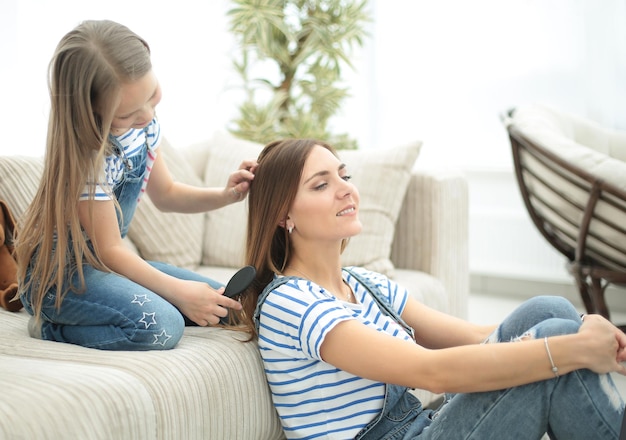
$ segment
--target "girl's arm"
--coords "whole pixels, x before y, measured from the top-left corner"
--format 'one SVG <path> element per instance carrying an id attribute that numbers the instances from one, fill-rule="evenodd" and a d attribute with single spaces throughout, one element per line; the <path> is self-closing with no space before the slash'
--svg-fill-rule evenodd
<path id="1" fill-rule="evenodd" d="M 174 181 L 162 156 L 157 154 L 146 190 L 151 200 L 159 210 L 164 211 L 187 213 L 203 212 L 219 208 L 244 199 L 249 189 L 249 183 L 254 177 L 255 161 L 243 161 L 239 169 L 231 174 L 224 188 L 212 188 L 198 187 Z"/>
<path id="2" fill-rule="evenodd" d="M 101 259 L 105 265 L 113 271 L 139 284 L 156 293 L 177 307 L 184 314 L 199 325 L 215 324 L 219 323 L 219 318 L 227 315 L 226 307 L 241 310 L 241 305 L 236 301 L 222 295 L 223 289 L 215 292 L 207 283 L 177 279 L 162 272 L 153 267 L 125 246 L 120 235 L 115 208 L 113 201 L 80 201 L 79 206 L 79 215 L 81 224 L 91 240 L 97 244 Z M 93 204 L 93 220 L 89 215 L 89 204 Z"/>
<path id="3" fill-rule="evenodd" d="M 401 315 L 404 321 L 414 329 L 417 343 L 426 348 L 444 348 L 462 345 L 474 344 L 482 342 L 496 329 L 497 325 L 477 325 L 453 316 L 435 310 L 423 304 L 409 296 L 406 307 Z"/>
<path id="4" fill-rule="evenodd" d="M 447 392 L 466 392 L 487 391 L 512 387 L 555 377 L 551 369 L 551 365 L 543 339 L 528 339 L 516 342 L 466 345 L 436 350 L 428 349 L 408 341 L 404 341 L 370 328 L 353 319 L 339 324 L 329 332 L 321 346 L 321 355 L 324 361 L 352 374 L 373 380 L 429 390 L 436 393 Z M 588 368 L 598 373 L 615 372 L 626 375 L 626 370 L 619 362 L 623 360 L 626 336 L 605 319 L 596 315 L 586 317 L 578 333 L 547 338 L 552 357 L 560 375 L 582 368 Z"/>

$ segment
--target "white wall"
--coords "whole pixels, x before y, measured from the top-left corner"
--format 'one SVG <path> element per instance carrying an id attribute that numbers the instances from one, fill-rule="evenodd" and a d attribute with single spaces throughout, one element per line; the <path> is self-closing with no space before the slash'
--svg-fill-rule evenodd
<path id="1" fill-rule="evenodd" d="M 0 143 L 0 154 L 23 153 L 35 155 L 43 153 L 48 112 L 47 77 L 47 65 L 60 38 L 81 21 L 87 19 L 110 19 L 123 23 L 146 39 L 151 46 L 154 69 L 162 85 L 164 96 L 158 111 L 167 136 L 175 143 L 184 144 L 210 136 L 214 131 L 225 126 L 234 113 L 236 94 L 227 92 L 232 76 L 229 55 L 233 49 L 233 43 L 227 31 L 226 10 L 231 6 L 228 1 L 151 0 L 92 2 L 77 0 L 61 0 L 53 2 L 42 0 L 1 0 L 0 7 L 0 94 L 2 101 L 0 108 L 0 130 L 3 134 L 4 142 Z M 28 133 L 28 141 L 22 137 Z"/>
<path id="2" fill-rule="evenodd" d="M 626 112 L 620 111 L 626 92 L 622 81 L 626 49 L 623 0 L 596 2 L 592 0 L 480 0 L 472 2 L 461 0 L 369 0 L 374 18 L 365 47 L 354 52 L 355 71 L 344 70 L 353 95 L 335 122 L 338 130 L 349 132 L 359 140 L 362 148 L 379 148 L 419 137 L 426 143 L 420 161 L 425 165 L 471 168 L 510 168 L 510 157 L 505 134 L 497 115 L 508 108 L 534 99 L 550 102 L 608 123 L 626 127 Z M 0 7 L 0 95 L 2 99 L 0 128 L 8 141 L 0 144 L 0 153 L 10 153 L 21 143 L 19 151 L 41 152 L 46 129 L 48 101 L 46 85 L 47 64 L 60 37 L 84 18 L 107 18 L 120 21 L 147 39 L 152 46 L 154 66 L 164 89 L 164 99 L 158 110 L 168 136 L 182 143 L 197 140 L 225 126 L 236 113 L 238 79 L 231 68 L 230 54 L 234 49 L 225 12 L 233 5 L 227 0 L 210 1 L 192 0 L 149 0 L 94 2 L 75 0 L 2 0 Z M 33 138 L 25 145 L 19 141 L 25 132 Z"/>
<path id="3" fill-rule="evenodd" d="M 355 71 L 345 71 L 353 96 L 333 123 L 339 131 L 350 133 L 359 140 L 361 148 L 385 148 L 417 138 L 425 142 L 417 165 L 421 167 L 452 167 L 466 171 L 470 185 L 470 261 L 472 272 L 557 280 L 566 279 L 561 258 L 547 247 L 528 220 L 512 177 L 509 142 L 499 120 L 499 113 L 513 106 L 532 101 L 543 101 L 618 128 L 626 128 L 626 88 L 624 81 L 626 70 L 626 8 L 623 0 L 475 0 L 369 0 L 375 19 L 369 26 L 371 36 L 363 49 L 354 52 Z M 228 1 L 154 0 L 87 2 L 76 0 L 0 0 L 0 131 L 2 135 L 0 154 L 43 154 L 47 117 L 46 67 L 59 38 L 84 18 L 109 18 L 123 23 L 147 39 L 153 49 L 153 64 L 165 94 L 158 111 L 166 136 L 176 145 L 191 143 L 224 128 L 235 115 L 239 95 L 230 62 L 234 42 L 227 31 L 226 11 L 233 5 Z"/>

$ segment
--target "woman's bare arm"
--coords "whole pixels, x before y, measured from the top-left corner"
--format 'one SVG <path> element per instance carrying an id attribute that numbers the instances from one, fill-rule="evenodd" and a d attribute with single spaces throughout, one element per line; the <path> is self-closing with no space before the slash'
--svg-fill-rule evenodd
<path id="1" fill-rule="evenodd" d="M 329 332 L 321 346 L 321 354 L 324 361 L 352 374 L 378 381 L 425 389 L 435 392 L 468 392 L 496 390 L 525 384 L 554 377 L 543 339 L 529 339 L 521 341 L 492 344 L 474 344 L 442 349 L 428 349 L 409 341 L 403 341 L 370 328 L 355 320 L 349 320 L 339 324 Z M 626 370 L 618 361 L 626 341 L 626 336 L 620 337 L 613 331 L 611 323 L 598 316 L 587 319 L 577 334 L 549 337 L 549 344 L 552 357 L 561 375 L 582 368 L 588 368 L 599 373 L 614 371 L 624 374 Z"/>

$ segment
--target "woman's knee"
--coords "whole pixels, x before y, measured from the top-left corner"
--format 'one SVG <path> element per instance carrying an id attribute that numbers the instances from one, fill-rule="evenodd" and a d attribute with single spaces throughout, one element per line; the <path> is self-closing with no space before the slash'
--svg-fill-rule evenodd
<path id="1" fill-rule="evenodd" d="M 555 318 L 550 318 L 538 324 L 529 331 L 530 336 L 536 339 L 539 338 L 577 333 L 580 327 L 581 323 L 571 319 Z"/>
<path id="2" fill-rule="evenodd" d="M 555 317 L 567 319 L 575 318 L 579 317 L 579 315 L 572 303 L 565 298 L 560 296 L 540 295 L 541 296 L 536 296 L 528 300 L 527 303 L 530 306 L 550 315 L 551 317 Z"/>
<path id="3" fill-rule="evenodd" d="M 526 337 L 533 337 L 533 334 L 537 327 L 549 321 L 556 320 L 545 327 L 547 331 L 554 331 L 560 334 L 575 332 L 580 325 L 580 318 L 577 312 L 571 303 L 564 298 L 556 296 L 536 296 L 526 301 L 505 319 L 498 329 L 494 336 L 498 341 L 508 341 Z"/>
<path id="4" fill-rule="evenodd" d="M 528 320 L 538 323 L 550 319 L 555 318 L 575 321 L 576 323 L 580 324 L 580 316 L 571 302 L 563 297 L 542 295 L 531 298 L 521 305 L 518 312 Z"/>

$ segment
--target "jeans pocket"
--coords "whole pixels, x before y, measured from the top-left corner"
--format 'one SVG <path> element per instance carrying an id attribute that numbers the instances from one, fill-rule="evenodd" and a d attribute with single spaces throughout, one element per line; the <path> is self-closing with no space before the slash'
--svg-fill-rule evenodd
<path id="1" fill-rule="evenodd" d="M 384 416 L 389 420 L 395 422 L 399 422 L 406 419 L 412 415 L 416 415 L 420 413 L 422 409 L 422 404 L 414 395 L 407 391 L 399 401 L 392 407 L 389 410 Z"/>

